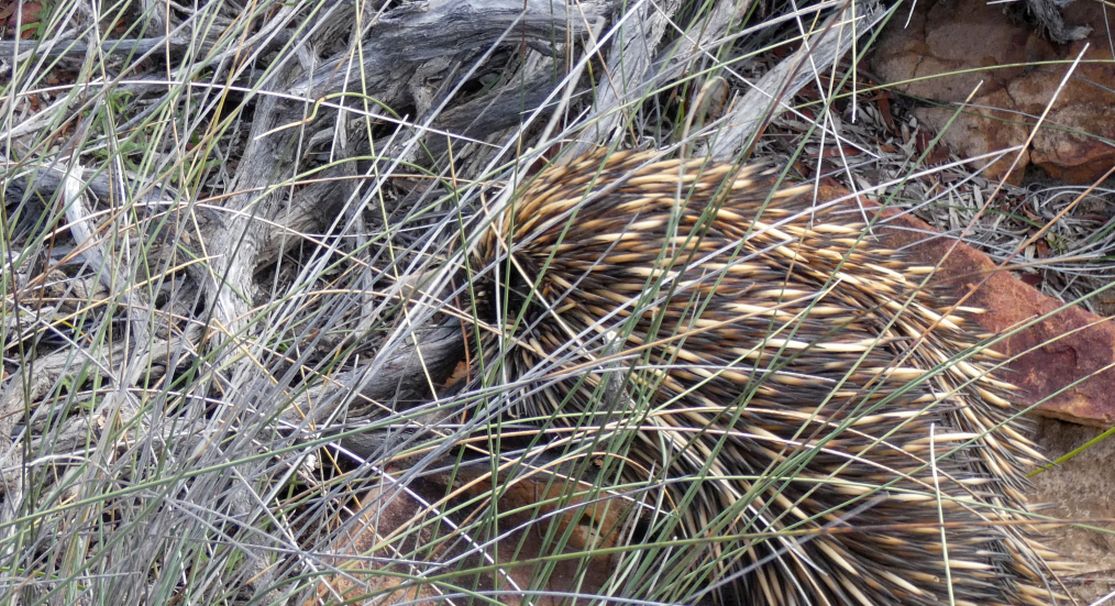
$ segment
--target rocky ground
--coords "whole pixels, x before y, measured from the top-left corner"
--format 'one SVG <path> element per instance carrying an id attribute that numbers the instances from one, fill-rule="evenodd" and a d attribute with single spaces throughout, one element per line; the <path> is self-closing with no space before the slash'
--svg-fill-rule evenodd
<path id="1" fill-rule="evenodd" d="M 1051 531 L 1049 544 L 1076 561 L 1081 565 L 1079 575 L 1065 579 L 1073 596 L 1085 604 L 1109 604 L 1115 601 L 1115 536 L 1085 527 L 1090 526 L 1110 528 L 1115 518 L 1115 501 L 1110 493 L 1115 480 L 1115 441 L 1107 440 L 1093 447 L 1048 473 L 1039 474 L 1034 480 L 1034 502 L 1051 504 L 1049 514 L 1056 518 L 1081 523 L 1079 527 L 1062 527 Z M 1038 427 L 1038 440 L 1052 458 L 1072 450 L 1097 435 L 1097 429 L 1051 419 L 1042 419 Z"/>

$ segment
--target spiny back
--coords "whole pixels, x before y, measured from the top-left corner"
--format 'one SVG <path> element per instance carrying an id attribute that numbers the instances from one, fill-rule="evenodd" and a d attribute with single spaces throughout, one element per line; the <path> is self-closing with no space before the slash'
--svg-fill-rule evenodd
<path id="1" fill-rule="evenodd" d="M 973 337 L 965 309 L 954 309 L 922 283 L 932 269 L 907 264 L 893 251 L 883 250 L 833 204 L 811 204 L 805 188 L 779 188 L 772 168 L 657 159 L 652 153 L 595 153 L 541 173 L 524 187 L 475 248 L 477 265 L 492 270 L 485 287 L 515 337 L 507 362 L 518 375 L 543 369 L 551 379 L 525 390 L 519 413 L 608 438 L 623 481 L 665 488 L 664 511 L 650 517 L 649 541 L 689 538 L 697 547 L 673 551 L 661 564 L 673 574 L 672 588 L 634 580 L 627 588 L 632 597 L 705 593 L 721 603 L 816 604 L 932 604 L 953 599 L 959 604 L 1050 604 L 1055 596 L 1045 582 L 1060 564 L 1027 530 L 1023 472 L 1043 460 L 1015 419 L 1008 385 L 989 372 L 999 358 Z M 493 340 L 486 344 L 488 357 L 501 350 Z"/>

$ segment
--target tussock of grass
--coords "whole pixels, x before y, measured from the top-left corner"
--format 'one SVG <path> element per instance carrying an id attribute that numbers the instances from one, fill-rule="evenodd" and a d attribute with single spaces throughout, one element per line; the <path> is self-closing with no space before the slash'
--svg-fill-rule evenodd
<path id="1" fill-rule="evenodd" d="M 631 482 L 629 449 L 644 429 L 625 415 L 569 412 L 575 419 L 515 417 L 521 396 L 564 378 L 573 349 L 515 376 L 506 360 L 478 355 L 477 344 L 511 324 L 512 306 L 485 317 L 477 277 L 498 268 L 469 265 L 470 248 L 510 195 L 560 149 L 570 154 L 597 146 L 666 148 L 734 160 L 771 155 L 811 165 L 826 145 L 871 145 L 873 110 L 861 104 L 855 124 L 830 120 L 859 89 L 848 71 L 827 84 L 831 63 L 849 52 L 854 13 L 857 58 L 888 14 L 870 2 L 848 12 L 829 2 L 792 9 L 782 3 L 495 0 L 432 0 L 428 3 L 234 2 L 96 5 L 60 0 L 46 4 L 21 41 L 9 27 L 0 48 L 0 143 L 3 153 L 0 223 L 0 379 L 0 594 L 11 603 L 293 603 L 316 596 L 337 600 L 364 592 L 387 596 L 416 587 L 445 602 L 501 603 L 528 592 L 546 598 L 637 593 L 668 603 L 707 595 L 704 576 L 717 562 L 693 562 L 685 540 L 624 547 L 637 534 L 672 529 L 663 483 L 660 465 Z M 1048 285 L 1071 300 L 1109 279 L 1113 229 L 1087 218 L 1061 218 L 1050 229 L 1065 249 L 1041 266 Z M 910 149 L 870 161 L 890 197 L 958 230 L 972 222 L 970 207 L 989 186 L 975 178 L 928 197 Z M 994 251 L 1005 252 L 1072 197 L 1062 190 L 1028 191 L 1023 217 L 981 216 L 995 228 L 964 235 Z M 606 380 L 595 397 L 646 412 L 651 395 Z M 369 522 L 379 532 L 357 561 L 344 558 L 353 530 Z M 616 350 L 605 374 L 626 374 L 638 355 Z M 709 522 L 710 534 L 723 533 L 748 502 Z M 381 576 L 395 581 L 346 593 L 336 580 L 367 582 Z M 791 483 L 797 460 L 760 479 Z M 738 93 L 744 101 L 721 115 L 717 95 Z M 615 574 L 601 587 L 592 583 L 604 557 Z M 413 513 L 394 527 L 376 516 L 401 509 Z M 825 82 L 820 100 L 795 95 L 812 82 Z M 526 582 L 513 572 L 515 561 L 536 566 Z M 461 357 L 471 362 L 467 381 L 452 373 Z M 606 522 L 638 510 L 640 525 Z M 812 42 L 812 62 L 797 48 L 805 37 Z M 530 502 L 515 491 L 549 495 Z"/>

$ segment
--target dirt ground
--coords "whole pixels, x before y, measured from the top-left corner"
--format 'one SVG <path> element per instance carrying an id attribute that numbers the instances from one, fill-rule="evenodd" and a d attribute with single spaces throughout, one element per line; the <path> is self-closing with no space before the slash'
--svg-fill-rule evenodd
<path id="1" fill-rule="evenodd" d="M 1037 476 L 1034 480 L 1033 503 L 1051 503 L 1051 509 L 1041 511 L 1057 518 L 1088 525 L 1093 528 L 1065 527 L 1051 531 L 1048 536 L 1048 544 L 1079 564 L 1079 574 L 1065 576 L 1064 580 L 1073 596 L 1082 604 L 1106 604 L 1115 606 L 1115 498 L 1111 495 L 1115 485 L 1115 439 L 1108 439 L 1059 467 Z M 1052 459 L 1084 443 L 1099 433 L 1097 429 L 1050 419 L 1039 420 L 1037 439 Z"/>

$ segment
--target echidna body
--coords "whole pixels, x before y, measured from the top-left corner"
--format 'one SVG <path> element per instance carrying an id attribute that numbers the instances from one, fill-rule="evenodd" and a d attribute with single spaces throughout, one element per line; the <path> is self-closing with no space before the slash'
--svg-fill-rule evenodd
<path id="1" fill-rule="evenodd" d="M 657 551 L 659 561 L 638 563 L 647 570 L 660 570 L 695 597 L 727 604 L 1050 604 L 1059 593 L 1049 584 L 1057 565 L 1028 529 L 1023 472 L 1042 462 L 1010 404 L 1011 387 L 989 372 L 999 358 L 979 344 L 964 316 L 922 285 L 931 269 L 910 265 L 864 236 L 863 228 L 825 205 L 813 205 L 802 188 L 777 188 L 772 169 L 658 159 L 651 153 L 592 154 L 544 171 L 529 182 L 480 240 L 475 254 L 511 339 L 501 347 L 513 374 L 540 378 L 522 392 L 519 413 L 596 434 L 635 436 L 616 457 L 624 462 L 621 480 L 629 486 L 662 486 L 658 507 L 669 514 L 652 520 L 652 540 L 682 540 L 680 548 Z M 662 590 L 651 571 L 629 589 L 630 597 L 653 599 Z"/>

